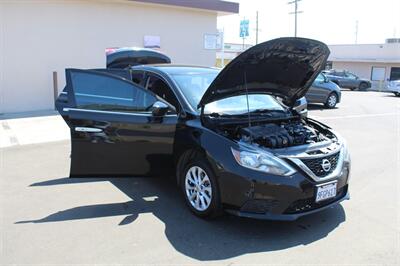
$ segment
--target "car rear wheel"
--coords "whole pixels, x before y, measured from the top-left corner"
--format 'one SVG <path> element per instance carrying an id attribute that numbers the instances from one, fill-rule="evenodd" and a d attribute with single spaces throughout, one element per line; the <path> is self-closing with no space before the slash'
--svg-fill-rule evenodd
<path id="1" fill-rule="evenodd" d="M 394 92 L 395 96 L 400 97 L 400 92 Z"/>
<path id="2" fill-rule="evenodd" d="M 368 86 L 368 84 L 364 82 L 361 82 L 359 86 L 359 90 L 362 91 L 363 91 L 367 90 Z"/>
<path id="3" fill-rule="evenodd" d="M 208 218 L 212 218 L 221 214 L 221 205 L 218 185 L 214 174 L 205 159 L 201 157 L 197 157 L 192 161 L 188 163 L 181 177 L 181 182 L 180 182 L 186 202 L 191 211 L 199 217 Z"/>
<path id="4" fill-rule="evenodd" d="M 325 103 L 325 107 L 330 108 L 330 109 L 335 107 L 337 103 L 338 99 L 338 97 L 336 93 L 331 93 L 328 97 Z"/>

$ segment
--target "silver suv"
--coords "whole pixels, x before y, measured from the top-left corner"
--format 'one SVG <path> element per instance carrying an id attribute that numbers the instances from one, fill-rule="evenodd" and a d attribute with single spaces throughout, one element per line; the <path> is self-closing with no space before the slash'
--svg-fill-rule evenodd
<path id="1" fill-rule="evenodd" d="M 364 91 L 369 88 L 371 87 L 371 83 L 369 80 L 360 78 L 356 75 L 345 70 L 340 70 L 330 69 L 332 70 L 327 70 L 323 71 L 323 72 L 327 78 L 338 85 L 343 88 L 348 88 L 352 90 L 356 90 Z"/>

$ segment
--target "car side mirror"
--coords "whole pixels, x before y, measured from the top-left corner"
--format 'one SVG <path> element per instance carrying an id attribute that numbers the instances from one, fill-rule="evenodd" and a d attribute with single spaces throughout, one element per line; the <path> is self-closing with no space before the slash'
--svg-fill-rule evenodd
<path id="1" fill-rule="evenodd" d="M 163 116 L 171 109 L 170 106 L 165 103 L 160 101 L 156 101 L 152 106 L 151 111 L 152 109 L 152 115 L 155 116 Z"/>
<path id="2" fill-rule="evenodd" d="M 303 98 L 298 99 L 295 104 L 294 103 L 293 109 L 296 113 L 303 117 L 307 117 L 308 113 L 307 105 L 307 101 L 305 97 L 301 97 Z"/>

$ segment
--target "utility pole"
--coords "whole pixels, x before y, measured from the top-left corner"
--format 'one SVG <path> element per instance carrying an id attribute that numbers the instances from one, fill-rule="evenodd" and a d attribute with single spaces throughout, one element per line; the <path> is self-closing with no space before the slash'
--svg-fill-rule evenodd
<path id="1" fill-rule="evenodd" d="M 303 13 L 303 11 L 298 11 L 298 2 L 302 0 L 294 0 L 290 2 L 288 2 L 289 5 L 294 4 L 295 11 L 293 12 L 288 13 L 290 14 L 294 14 L 295 16 L 295 37 L 297 37 L 297 15 L 301 13 Z"/>
<path id="2" fill-rule="evenodd" d="M 258 21 L 258 11 L 256 11 L 256 44 L 258 44 L 258 39 L 259 27 L 258 24 L 259 26 Z"/>
<path id="3" fill-rule="evenodd" d="M 221 67 L 223 68 L 225 65 L 225 50 L 224 46 L 225 48 L 224 35 L 224 27 L 220 33 L 221 39 L 221 46 L 222 44 L 221 51 Z"/>
<path id="4" fill-rule="evenodd" d="M 356 20 L 355 29 L 355 44 L 357 44 L 358 40 L 358 22 L 359 24 L 358 20 Z"/>

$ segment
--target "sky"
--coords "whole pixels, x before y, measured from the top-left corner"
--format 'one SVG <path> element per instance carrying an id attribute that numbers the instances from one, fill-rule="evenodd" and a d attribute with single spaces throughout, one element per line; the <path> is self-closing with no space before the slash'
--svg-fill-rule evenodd
<path id="1" fill-rule="evenodd" d="M 358 25 L 357 44 L 371 44 L 384 43 L 386 38 L 400 37 L 400 0 L 301 0 L 298 4 L 298 10 L 304 12 L 298 15 L 298 37 L 305 37 L 319 40 L 328 44 L 354 44 L 356 40 L 356 25 L 358 20 Z M 294 36 L 294 16 L 288 13 L 294 11 L 294 5 L 288 5 L 289 0 L 228 0 L 240 3 L 240 9 L 239 14 L 223 16 L 218 17 L 218 29 L 224 30 L 225 42 L 242 43 L 242 39 L 239 36 L 239 30 L 240 20 L 245 18 L 250 20 L 250 36 L 246 39 L 244 43 L 255 44 L 256 12 L 259 11 L 259 42 L 268 40 L 279 37 L 290 36 Z"/>

